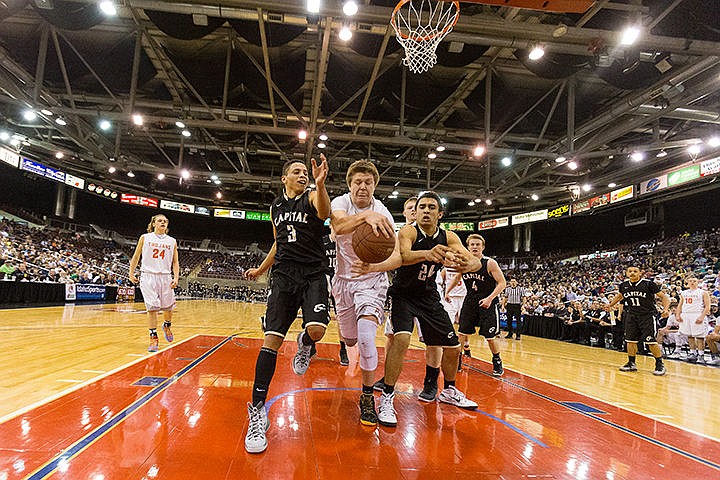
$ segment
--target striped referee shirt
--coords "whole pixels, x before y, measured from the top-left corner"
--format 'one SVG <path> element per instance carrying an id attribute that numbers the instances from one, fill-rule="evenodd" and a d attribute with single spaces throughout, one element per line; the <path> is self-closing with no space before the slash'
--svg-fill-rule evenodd
<path id="1" fill-rule="evenodd" d="M 507 286 L 505 292 L 507 299 L 507 303 L 512 304 L 521 304 L 523 298 L 525 294 L 525 288 L 521 286 L 513 287 Z"/>

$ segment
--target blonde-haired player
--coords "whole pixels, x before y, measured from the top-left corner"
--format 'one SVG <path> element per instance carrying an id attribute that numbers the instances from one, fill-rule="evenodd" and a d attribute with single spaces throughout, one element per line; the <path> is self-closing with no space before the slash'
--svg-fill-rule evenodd
<path id="1" fill-rule="evenodd" d="M 691 363 L 704 362 L 704 358 L 705 338 L 708 332 L 707 317 L 710 311 L 710 299 L 707 291 L 699 288 L 697 278 L 693 276 L 688 276 L 685 281 L 688 288 L 680 293 L 680 298 L 675 317 L 680 326 L 679 333 L 687 335 L 690 352 L 687 361 Z"/>
<path id="2" fill-rule="evenodd" d="M 171 330 L 172 318 L 172 311 L 175 305 L 175 297 L 173 289 L 178 286 L 179 274 L 179 261 L 176 240 L 168 235 L 169 220 L 162 213 L 152 217 L 147 229 L 147 233 L 140 237 L 131 261 L 129 269 L 129 279 L 137 285 L 138 281 L 135 271 L 142 255 L 142 261 L 140 285 L 148 315 L 148 325 L 150 333 L 150 344 L 148 348 L 148 352 L 158 352 L 158 337 L 157 332 L 158 312 L 162 310 L 164 319 L 163 328 L 164 336 L 168 342 L 172 342 L 174 338 Z"/>

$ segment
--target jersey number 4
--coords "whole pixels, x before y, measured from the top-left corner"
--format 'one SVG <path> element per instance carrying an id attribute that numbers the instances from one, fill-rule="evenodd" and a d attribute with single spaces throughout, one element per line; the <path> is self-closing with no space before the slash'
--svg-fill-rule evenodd
<path id="1" fill-rule="evenodd" d="M 162 250 L 155 248 L 154 248 L 152 252 L 152 258 L 159 258 L 164 259 L 165 255 L 165 251 L 164 249 Z"/>

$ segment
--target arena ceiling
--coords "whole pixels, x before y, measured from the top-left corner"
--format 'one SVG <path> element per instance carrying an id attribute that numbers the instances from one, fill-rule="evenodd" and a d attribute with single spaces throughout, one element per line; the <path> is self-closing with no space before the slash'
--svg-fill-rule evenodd
<path id="1" fill-rule="evenodd" d="M 372 158 L 382 175 L 378 193 L 382 199 L 397 190 L 399 199 L 431 187 L 447 196 L 453 217 L 476 219 L 556 205 L 570 200 L 580 184 L 607 191 L 609 182 L 624 186 L 650 173 L 690 161 L 686 147 L 720 133 L 720 13 L 715 0 L 599 0 L 584 14 L 553 14 L 524 9 L 462 3 L 460 21 L 438 49 L 438 64 L 426 74 L 415 75 L 402 66 L 403 53 L 389 25 L 394 0 L 359 0 L 359 12 L 351 18 L 343 15 L 342 0 L 323 0 L 320 14 L 309 14 L 304 1 L 119 0 L 116 17 L 103 15 L 95 1 L 33 0 L 0 0 L 0 128 L 23 140 L 16 147 L 30 157 L 83 176 L 129 189 L 184 201 L 264 208 L 279 190 L 280 167 L 287 158 L 303 160 L 323 152 L 331 162 L 330 193 L 344 192 L 344 172 L 351 161 Z M 619 44 L 624 27 L 634 24 L 643 27 L 638 41 L 628 48 Z M 530 62 L 527 51 L 537 44 L 545 47 L 545 57 Z M 348 42 L 338 39 L 338 30 L 346 24 L 354 34 Z M 27 108 L 46 111 L 30 122 L 22 117 Z M 644 161 L 628 159 L 632 151 L 646 152 Z M 141 127 L 132 122 L 134 113 L 144 116 Z M 182 121 L 190 136 L 183 136 L 175 121 Z M 481 157 L 472 155 L 479 144 L 487 149 Z M 318 148 L 320 134 L 327 135 L 326 148 Z M 712 147 L 705 145 L 700 157 L 712 155 Z M 110 123 L 107 131 L 98 127 L 103 119 Z M 300 130 L 308 132 L 304 141 L 297 138 Z"/>

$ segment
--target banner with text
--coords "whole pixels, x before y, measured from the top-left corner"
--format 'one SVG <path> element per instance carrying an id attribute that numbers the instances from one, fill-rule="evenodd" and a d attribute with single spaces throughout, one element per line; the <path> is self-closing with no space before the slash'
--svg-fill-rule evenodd
<path id="1" fill-rule="evenodd" d="M 612 191 L 611 194 L 610 203 L 614 203 L 626 200 L 632 199 L 634 192 L 634 185 L 629 186 L 625 187 Z"/>
<path id="2" fill-rule="evenodd" d="M 79 177 L 77 177 L 68 173 L 66 173 L 65 178 L 65 184 L 74 187 L 74 188 L 83 189 L 85 188 L 85 180 Z"/>
<path id="3" fill-rule="evenodd" d="M 219 209 L 215 208 L 214 211 L 214 216 L 216 217 L 225 218 L 244 219 L 246 211 L 241 210 Z"/>
<path id="4" fill-rule="evenodd" d="M 563 217 L 570 216 L 570 209 L 571 211 L 570 205 L 562 205 L 548 211 L 548 219 L 555 218 L 559 218 Z"/>
<path id="5" fill-rule="evenodd" d="M 700 170 L 701 176 L 707 176 L 716 174 L 720 173 L 720 156 L 706 161 L 703 161 L 700 165 Z"/>
<path id="6" fill-rule="evenodd" d="M 195 207 L 195 211 L 194 213 L 196 214 L 208 216 L 210 215 L 210 210 L 208 207 L 202 206 L 197 206 Z"/>
<path id="7" fill-rule="evenodd" d="M 90 284 L 75 284 L 76 296 L 76 300 L 104 300 L 106 296 L 106 288 L 104 285 Z"/>
<path id="8" fill-rule="evenodd" d="M 271 217 L 269 212 L 268 212 L 247 211 L 245 215 L 245 219 L 247 220 L 266 221 L 271 221 Z"/>
<path id="9" fill-rule="evenodd" d="M 509 217 L 502 217 L 494 219 L 480 221 L 478 224 L 478 230 L 484 230 L 497 228 L 504 227 L 509 225 Z"/>
<path id="10" fill-rule="evenodd" d="M 163 209 L 176 211 L 188 213 L 194 213 L 195 209 L 195 205 L 178 202 L 167 200 L 160 200 L 160 208 Z"/>
<path id="11" fill-rule="evenodd" d="M 26 158 L 23 157 L 19 168 L 53 180 L 63 183 L 65 182 L 65 173 Z"/>
<path id="12" fill-rule="evenodd" d="M 572 214 L 575 215 L 579 213 L 581 213 L 590 209 L 590 201 L 588 200 L 582 200 L 572 204 Z"/>
<path id="13" fill-rule="evenodd" d="M 700 165 L 692 165 L 687 167 L 677 170 L 668 174 L 668 186 L 671 187 L 694 180 L 700 178 Z"/>
<path id="14" fill-rule="evenodd" d="M 444 230 L 453 231 L 474 231 L 474 223 L 470 222 L 441 222 L 441 226 Z"/>
<path id="15" fill-rule="evenodd" d="M 548 219 L 548 210 L 546 209 L 541 210 L 515 215 L 512 216 L 512 225 L 534 222 Z"/>
<path id="16" fill-rule="evenodd" d="M 668 187 L 668 176 L 664 174 L 644 181 L 640 183 L 639 195 L 641 195 L 658 191 Z"/>
<path id="17" fill-rule="evenodd" d="M 19 162 L 20 156 L 15 153 L 9 150 L 0 147 L 0 160 L 13 166 L 17 168 L 19 167 Z"/>
<path id="18" fill-rule="evenodd" d="M 122 203 L 126 203 L 141 206 L 152 208 L 158 208 L 158 199 L 154 198 L 122 193 L 120 200 Z"/>

